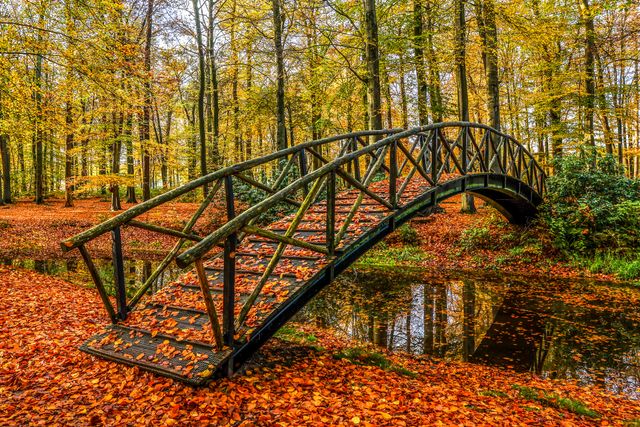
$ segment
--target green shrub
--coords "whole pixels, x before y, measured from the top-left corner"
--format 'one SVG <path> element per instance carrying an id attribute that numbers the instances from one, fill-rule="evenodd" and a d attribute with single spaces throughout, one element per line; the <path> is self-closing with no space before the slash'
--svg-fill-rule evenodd
<path id="1" fill-rule="evenodd" d="M 594 154 L 582 152 L 576 155 L 564 157 L 555 162 L 556 174 L 547 180 L 547 194 L 541 210 L 541 217 L 551 234 L 555 246 L 566 254 L 572 257 L 591 256 L 603 250 L 612 251 L 623 254 L 630 253 L 640 247 L 640 181 L 626 178 L 616 160 L 611 155 L 597 159 Z"/>

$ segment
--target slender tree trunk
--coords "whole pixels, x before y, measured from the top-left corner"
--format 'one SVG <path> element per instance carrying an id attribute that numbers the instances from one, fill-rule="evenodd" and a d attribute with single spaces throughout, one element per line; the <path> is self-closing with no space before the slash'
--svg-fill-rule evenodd
<path id="1" fill-rule="evenodd" d="M 152 105 L 151 88 L 151 51 L 152 37 L 154 0 L 148 0 L 146 16 L 146 39 L 144 53 L 144 68 L 146 72 L 144 87 L 144 102 L 142 118 L 142 122 L 140 126 L 140 137 L 143 149 L 142 164 L 142 169 L 143 177 L 142 181 L 143 199 L 145 201 L 151 199 L 150 182 L 151 178 L 149 144 L 150 146 L 150 125 Z"/>
<path id="2" fill-rule="evenodd" d="M 132 128 L 132 115 L 128 113 L 127 119 L 125 123 L 125 128 L 123 132 L 125 139 L 127 162 L 127 174 L 132 182 L 135 174 L 134 157 L 133 147 Z M 136 194 L 134 185 L 128 185 L 127 188 L 127 203 L 137 203 Z"/>
<path id="3" fill-rule="evenodd" d="M 378 32 L 378 26 L 376 12 L 376 5 L 375 0 L 364 0 L 365 12 L 366 42 L 366 58 L 368 75 L 369 111 L 370 129 L 378 130 L 383 128 L 381 105 L 380 63 L 379 55 Z"/>
<path id="4" fill-rule="evenodd" d="M 2 173 L 0 181 L 2 181 L 2 185 L 0 188 L 0 204 L 7 203 L 7 204 L 12 203 L 11 192 L 10 158 L 8 145 L 9 139 L 9 135 L 5 132 L 3 128 L 0 128 L 0 166 L 2 169 Z M 2 91 L 0 91 L 0 122 L 2 122 L 4 118 L 4 113 L 2 99 Z"/>
<path id="5" fill-rule="evenodd" d="M 432 115 L 433 122 L 443 122 L 444 108 L 439 67 L 437 59 L 433 37 L 435 30 L 433 22 L 434 21 L 433 4 L 428 0 L 425 12 L 427 36 L 426 37 L 426 51 L 428 67 L 429 81 L 428 85 L 429 89 L 429 96 Z"/>
<path id="6" fill-rule="evenodd" d="M 2 167 L 2 176 L 3 180 L 2 185 L 3 194 L 1 198 L 2 198 L 3 202 L 8 204 L 12 202 L 11 191 L 11 184 L 10 161 L 9 149 L 8 144 L 9 136 L 4 133 L 0 133 L 0 163 Z"/>
<path id="7" fill-rule="evenodd" d="M 169 147 L 171 135 L 171 130 L 173 115 L 173 110 L 169 109 L 167 113 L 167 118 L 165 135 L 164 140 L 164 145 L 162 149 L 161 177 L 162 177 L 163 188 L 165 189 L 169 188 L 168 173 L 168 165 L 167 161 L 169 153 Z"/>
<path id="8" fill-rule="evenodd" d="M 196 38 L 198 53 L 199 76 L 198 80 L 199 84 L 197 108 L 198 116 L 198 125 L 200 144 L 200 175 L 204 177 L 207 173 L 206 154 L 206 143 L 205 100 L 206 69 L 205 62 L 205 52 L 203 42 L 199 9 L 198 0 L 192 0 L 195 16 Z M 203 188 L 204 197 L 206 197 L 207 189 L 206 184 Z"/>
<path id="9" fill-rule="evenodd" d="M 595 63 L 594 59 L 595 53 L 595 32 L 593 11 L 590 7 L 588 0 L 579 0 L 580 13 L 585 29 L 585 87 L 586 91 L 585 104 L 587 124 L 588 142 L 590 145 L 595 146 L 594 114 L 595 103 L 595 82 L 596 78 L 595 71 Z"/>
<path id="10" fill-rule="evenodd" d="M 216 169 L 221 167 L 222 163 L 220 155 L 219 142 L 219 118 L 220 114 L 219 99 L 219 92 L 218 73 L 214 47 L 214 4 L 214 0 L 209 0 L 209 12 L 208 21 L 209 25 L 208 44 L 208 50 L 210 74 L 211 106 L 212 114 L 212 133 L 211 160 Z"/>
<path id="11" fill-rule="evenodd" d="M 413 0 L 413 44 L 414 56 L 418 94 L 417 104 L 418 108 L 419 123 L 422 127 L 428 123 L 427 106 L 429 89 L 427 80 L 423 47 L 425 43 L 423 33 L 424 28 L 423 7 L 422 2 L 425 0 Z"/>
<path id="12" fill-rule="evenodd" d="M 35 172 L 35 204 L 44 204 L 44 178 L 43 174 L 44 170 L 43 142 L 44 136 L 44 118 L 42 100 L 42 77 L 43 57 L 41 53 L 36 54 L 35 77 L 35 101 L 36 107 L 35 140 L 34 166 Z M 38 31 L 38 37 L 39 45 L 43 42 L 42 32 Z M 41 13 L 39 22 L 42 26 L 44 18 Z"/>
<path id="13" fill-rule="evenodd" d="M 482 41 L 482 56 L 485 72 L 487 79 L 487 108 L 489 116 L 489 122 L 490 126 L 497 130 L 501 130 L 500 115 L 500 97 L 499 84 L 498 61 L 498 48 L 497 29 L 495 19 L 495 7 L 494 0 L 478 0 L 476 3 L 476 15 L 479 33 Z"/>
<path id="14" fill-rule="evenodd" d="M 463 121 L 469 121 L 469 106 L 466 67 L 466 26 L 464 0 L 455 0 L 455 7 L 456 16 L 455 27 L 455 35 L 456 45 L 455 50 L 456 76 L 458 99 L 459 120 Z M 462 196 L 462 203 L 461 212 L 466 213 L 475 213 L 476 211 L 473 196 L 465 192 Z"/>
<path id="15" fill-rule="evenodd" d="M 276 141 L 278 150 L 287 149 L 285 117 L 285 82 L 284 59 L 284 53 L 282 39 L 282 35 L 284 24 L 284 20 L 281 11 L 282 5 L 280 0 L 272 0 L 274 35 L 274 40 L 276 60 L 277 85 L 276 102 L 276 117 L 277 121 L 276 134 Z"/>
<path id="16" fill-rule="evenodd" d="M 65 112 L 66 135 L 65 154 L 65 207 L 73 207 L 73 194 L 74 190 L 73 179 L 73 161 L 72 152 L 74 148 L 73 115 L 73 110 L 71 100 L 67 98 Z"/>
<path id="17" fill-rule="evenodd" d="M 120 172 L 120 158 L 122 150 L 122 134 L 124 123 L 124 113 L 118 114 L 114 113 L 113 127 L 114 129 L 114 140 L 112 144 L 112 157 L 111 174 L 117 177 Z M 122 210 L 119 192 L 119 186 L 116 181 L 109 187 L 112 194 L 111 201 L 111 210 L 114 211 Z"/>

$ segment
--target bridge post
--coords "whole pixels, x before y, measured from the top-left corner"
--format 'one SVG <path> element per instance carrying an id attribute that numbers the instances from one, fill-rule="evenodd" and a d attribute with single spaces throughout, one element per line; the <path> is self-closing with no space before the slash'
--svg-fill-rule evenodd
<path id="1" fill-rule="evenodd" d="M 467 166 L 468 160 L 468 137 L 469 127 L 465 125 L 463 128 L 462 147 L 462 174 L 466 175 L 468 172 L 468 164 Z"/>
<path id="2" fill-rule="evenodd" d="M 335 254 L 335 208 L 336 186 L 336 174 L 335 170 L 332 170 L 329 175 L 327 182 L 327 200 L 326 223 L 326 236 L 327 248 L 330 257 Z"/>
<path id="3" fill-rule="evenodd" d="M 224 247 L 223 286 L 223 341 L 225 345 L 233 346 L 235 333 L 234 326 L 235 285 L 236 249 L 237 240 L 236 233 L 233 233 L 225 239 Z M 232 176 L 225 176 L 225 193 L 227 216 L 227 221 L 231 221 L 235 216 L 235 212 Z"/>
<path id="4" fill-rule="evenodd" d="M 126 290 L 125 284 L 124 265 L 122 249 L 122 244 L 120 227 L 118 226 L 111 231 L 112 237 L 112 249 L 114 273 L 114 279 L 116 298 L 117 316 L 122 320 L 126 319 L 127 315 Z"/>
<path id="5" fill-rule="evenodd" d="M 398 173 L 397 156 L 397 139 L 391 145 L 390 149 L 389 166 L 389 201 L 392 206 L 394 210 L 398 208 L 397 201 L 397 177 Z"/>
<path id="6" fill-rule="evenodd" d="M 439 129 L 437 128 L 433 130 L 433 137 L 431 143 L 431 156 L 432 154 L 431 163 L 431 169 L 432 175 L 433 185 L 437 184 L 438 180 L 438 171 L 439 167 L 438 162 L 438 135 Z"/>
<path id="7" fill-rule="evenodd" d="M 300 151 L 299 157 L 299 161 L 300 177 L 302 178 L 306 176 L 307 174 L 307 163 L 306 152 L 304 148 Z M 305 184 L 303 189 L 304 195 L 305 196 L 307 195 L 308 191 L 308 185 Z"/>

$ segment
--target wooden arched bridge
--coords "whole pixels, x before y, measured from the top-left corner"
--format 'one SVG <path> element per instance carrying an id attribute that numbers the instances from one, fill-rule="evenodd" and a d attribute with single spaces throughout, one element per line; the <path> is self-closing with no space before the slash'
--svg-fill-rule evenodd
<path id="1" fill-rule="evenodd" d="M 313 141 L 215 171 L 136 206 L 61 243 L 64 250 L 79 249 L 113 324 L 81 346 L 84 351 L 194 384 L 202 384 L 217 375 L 229 375 L 317 293 L 377 242 L 415 215 L 428 213 L 439 201 L 466 191 L 490 202 L 512 222 L 521 223 L 534 216 L 544 193 L 544 172 L 526 148 L 512 138 L 480 123 L 452 122 L 405 130 L 364 131 Z M 177 242 L 149 278 L 138 289 L 126 289 L 121 230 L 124 226 L 140 228 L 176 237 Z M 200 194 L 207 194 L 197 210 L 180 230 L 142 221 L 137 217 L 189 193 Z M 109 295 L 87 249 L 89 243 L 107 232 L 112 236 L 115 298 Z M 195 234 L 194 227 L 199 219 L 206 219 L 210 203 L 223 199 L 228 220 L 205 236 Z M 149 289 L 172 261 L 190 271 L 152 295 Z"/>

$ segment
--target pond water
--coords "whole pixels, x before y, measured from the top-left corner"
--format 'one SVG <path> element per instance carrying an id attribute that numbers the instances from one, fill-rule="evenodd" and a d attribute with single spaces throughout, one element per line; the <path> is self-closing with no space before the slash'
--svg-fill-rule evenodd
<path id="1" fill-rule="evenodd" d="M 609 283 L 508 276 L 472 275 L 465 273 L 448 272 L 436 275 L 407 269 L 383 270 L 357 268 L 344 273 L 310 302 L 294 319 L 334 329 L 337 333 L 357 340 L 374 343 L 391 350 L 504 367 L 518 371 L 529 371 L 545 377 L 575 379 L 582 384 L 596 384 L 612 392 L 640 400 L 640 288 Z M 0 259 L 0 263 L 31 269 L 82 285 L 91 285 L 91 280 L 83 261 L 75 259 L 57 260 Z M 128 292 L 132 293 L 151 273 L 158 262 L 127 260 L 125 266 Z M 94 260 L 108 290 L 113 291 L 113 276 L 111 260 Z M 157 290 L 179 276 L 183 272 L 171 263 L 152 289 Z"/>
<path id="2" fill-rule="evenodd" d="M 0 264 L 9 265 L 34 270 L 40 273 L 57 276 L 69 282 L 84 286 L 93 286 L 93 282 L 84 262 L 77 258 L 59 259 L 48 259 L 42 260 L 18 258 L 14 259 L 0 259 Z M 159 264 L 158 261 L 124 259 L 124 267 L 127 293 L 129 296 L 133 295 L 140 285 L 146 280 Z M 115 294 L 113 267 L 111 259 L 93 259 L 94 263 L 99 273 L 107 291 L 111 295 Z M 151 292 L 158 290 L 168 283 L 178 278 L 183 272 L 173 262 L 162 273 L 152 288 Z"/>
<path id="3" fill-rule="evenodd" d="M 310 321 L 333 328 L 341 334 L 359 340 L 370 342 L 393 350 L 510 368 L 517 371 L 529 371 L 545 377 L 575 379 L 582 384 L 596 384 L 612 392 L 640 400 L 640 288 L 597 282 L 485 276 L 481 277 L 452 273 L 435 276 L 403 271 L 368 270 L 351 270 L 343 274 L 316 297 L 298 316 L 297 320 Z"/>

